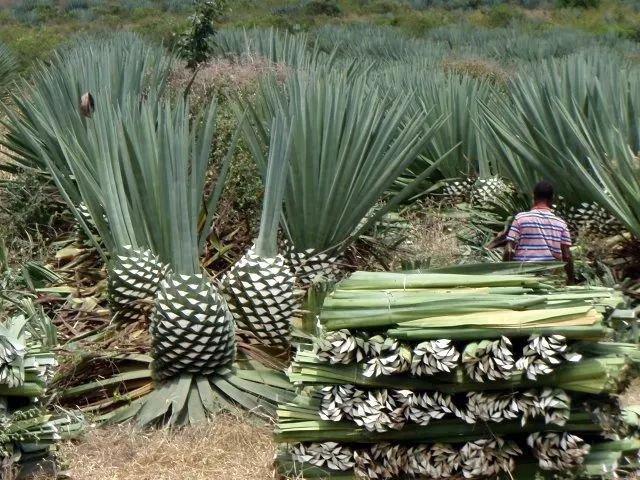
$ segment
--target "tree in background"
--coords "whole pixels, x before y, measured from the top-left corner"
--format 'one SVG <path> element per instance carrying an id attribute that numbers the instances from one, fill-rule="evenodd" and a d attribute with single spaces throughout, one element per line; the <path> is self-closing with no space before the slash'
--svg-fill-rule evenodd
<path id="1" fill-rule="evenodd" d="M 187 61 L 187 65 L 190 69 L 195 70 L 199 64 L 207 60 L 212 52 L 212 46 L 210 40 L 215 36 L 216 32 L 214 22 L 222 16 L 226 8 L 227 0 L 207 0 L 209 1 L 195 0 L 196 9 L 194 14 L 189 17 L 189 27 L 178 37 L 177 48 L 179 55 Z"/>

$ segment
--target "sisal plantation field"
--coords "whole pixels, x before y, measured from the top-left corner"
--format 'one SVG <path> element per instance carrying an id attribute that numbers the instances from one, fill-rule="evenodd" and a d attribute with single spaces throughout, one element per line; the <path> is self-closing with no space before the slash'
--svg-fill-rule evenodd
<path id="1" fill-rule="evenodd" d="M 634 1 L 455 0 L 151 1 L 139 2 L 38 0 L 0 2 L 0 448 L 2 479 L 338 479 L 633 479 L 638 470 L 640 411 L 638 403 L 640 283 L 640 12 Z M 523 212 L 540 203 L 540 180 L 552 183 L 547 207 L 562 219 L 562 254 L 529 262 L 508 257 Z"/>

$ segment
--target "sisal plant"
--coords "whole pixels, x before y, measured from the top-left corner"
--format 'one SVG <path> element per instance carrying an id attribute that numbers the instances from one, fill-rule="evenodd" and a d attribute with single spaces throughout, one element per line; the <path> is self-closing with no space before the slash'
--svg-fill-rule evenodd
<path id="1" fill-rule="evenodd" d="M 602 56 L 587 53 L 572 55 L 566 59 L 546 61 L 532 76 L 520 76 L 510 90 L 510 98 L 503 100 L 499 106 L 484 106 L 486 121 L 500 153 L 505 173 L 525 192 L 535 183 L 534 176 L 552 178 L 564 198 L 564 212 L 570 221 L 601 236 L 617 235 L 626 229 L 635 236 L 640 228 L 637 211 L 638 184 L 628 179 L 637 178 L 639 169 L 637 154 L 639 144 L 635 119 L 638 115 L 638 72 L 616 55 L 605 61 Z"/>
<path id="2" fill-rule="evenodd" d="M 3 100 L 10 84 L 16 75 L 18 68 L 17 60 L 13 53 L 4 43 L 0 43 L 0 100 Z"/>
<path id="3" fill-rule="evenodd" d="M 54 350 L 57 346 L 57 334 L 50 318 L 30 299 L 15 300 L 15 307 L 6 320 L 0 323 L 0 465 L 3 478 L 12 478 L 12 473 L 18 472 L 22 475 L 35 472 L 44 466 L 43 461 L 51 460 L 57 444 L 60 440 L 74 436 L 82 426 L 81 418 L 66 412 L 53 410 L 47 404 L 48 387 L 57 366 Z"/>
<path id="4" fill-rule="evenodd" d="M 239 133 L 234 134 L 216 170 L 211 165 L 217 138 L 218 100 L 207 102 L 200 113 L 194 113 L 188 100 L 165 95 L 166 79 L 173 59 L 134 36 L 123 35 L 83 48 L 73 48 L 58 55 L 50 67 L 41 69 L 34 85 L 24 83 L 15 100 L 19 105 L 7 120 L 10 128 L 6 143 L 10 149 L 14 165 L 50 177 L 106 266 L 110 326 L 81 338 L 104 345 L 121 334 L 149 331 L 145 348 L 123 354 L 103 351 L 99 360 L 112 364 L 105 378 L 85 378 L 61 393 L 67 398 L 91 398 L 84 407 L 100 421 L 123 421 L 134 417 L 142 425 L 159 423 L 177 425 L 200 422 L 213 412 L 241 406 L 259 415 L 273 415 L 277 401 L 290 397 L 290 387 L 283 375 L 237 353 L 235 321 L 218 282 L 203 269 L 200 259 L 212 229 Z M 277 220 L 278 198 L 274 198 L 264 212 Z M 273 243 L 273 219 L 264 235 Z M 102 84 L 94 96 L 82 89 Z M 213 182 L 207 172 L 215 173 Z"/>
<path id="5" fill-rule="evenodd" d="M 222 278 L 223 291 L 235 320 L 239 336 L 249 344 L 270 348 L 276 353 L 288 353 L 291 340 L 291 321 L 296 315 L 299 308 L 299 295 L 296 291 L 296 279 L 283 256 L 278 253 L 278 235 L 286 175 L 292 152 L 292 127 L 282 112 L 274 120 L 271 130 L 269 157 L 264 181 L 265 189 L 259 235 L 253 246 Z"/>
<path id="6" fill-rule="evenodd" d="M 343 250 L 429 177 L 443 156 L 434 158 L 424 170 L 390 198 L 386 198 L 388 190 L 414 160 L 443 124 L 444 116 L 429 116 L 425 109 L 413 109 L 408 98 L 386 96 L 381 89 L 368 83 L 366 76 L 350 72 L 336 72 L 322 65 L 314 70 L 301 70 L 292 74 L 281 88 L 273 77 L 261 82 L 258 100 L 252 104 L 243 102 L 242 110 L 248 116 L 243 128 L 246 140 L 260 170 L 267 171 L 268 159 L 264 153 L 270 145 L 272 120 L 278 111 L 283 112 L 292 127 L 291 160 L 286 174 L 281 221 L 286 239 L 285 256 L 299 283 L 307 287 L 316 276 L 335 277 L 340 271 Z"/>
<path id="7" fill-rule="evenodd" d="M 71 164 L 94 222 L 103 211 L 108 221 L 95 223 L 102 236 L 111 240 L 110 292 L 112 312 L 116 320 L 150 320 L 151 363 L 143 361 L 136 374 L 153 380 L 153 391 L 148 395 L 126 398 L 123 406 L 101 420 L 123 421 L 134 417 L 140 425 L 161 424 L 181 425 L 196 423 L 222 408 L 234 408 L 237 404 L 258 414 L 268 415 L 275 407 L 274 402 L 291 395 L 279 373 L 242 358 L 236 359 L 236 332 L 232 314 L 216 283 L 200 266 L 200 255 L 212 226 L 232 153 L 225 155 L 217 180 L 209 193 L 205 193 L 208 168 L 216 130 L 217 102 L 213 100 L 200 116 L 191 117 L 188 101 L 161 99 L 140 103 L 135 98 L 121 108 L 105 108 L 94 116 L 89 132 L 91 151 L 71 142 L 64 142 L 64 151 Z M 89 164 L 96 155 L 105 174 L 90 175 Z"/>

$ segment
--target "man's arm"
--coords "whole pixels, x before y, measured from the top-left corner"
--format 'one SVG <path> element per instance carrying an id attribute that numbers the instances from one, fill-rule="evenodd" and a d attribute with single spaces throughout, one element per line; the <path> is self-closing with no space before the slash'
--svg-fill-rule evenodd
<path id="1" fill-rule="evenodd" d="M 565 223 L 562 233 L 561 248 L 562 256 L 562 260 L 565 264 L 565 270 L 567 277 L 567 285 L 571 285 L 575 284 L 574 265 L 571 250 L 572 241 L 570 232 Z"/>
<path id="2" fill-rule="evenodd" d="M 567 277 L 567 285 L 575 285 L 574 266 L 570 245 L 563 244 L 561 245 L 562 255 L 562 261 L 565 262 L 565 270 Z"/>
<path id="3" fill-rule="evenodd" d="M 511 223 L 506 236 L 506 240 L 504 252 L 503 257 L 503 261 L 513 261 L 515 257 L 516 247 L 518 242 L 520 238 L 520 227 L 519 223 L 518 216 L 516 216 Z"/>

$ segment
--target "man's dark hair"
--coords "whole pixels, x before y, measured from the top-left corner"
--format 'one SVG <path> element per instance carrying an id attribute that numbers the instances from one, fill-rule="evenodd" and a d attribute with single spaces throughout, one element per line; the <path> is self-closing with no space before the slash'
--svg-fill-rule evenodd
<path id="1" fill-rule="evenodd" d="M 538 202 L 541 201 L 546 201 L 549 203 L 553 203 L 554 194 L 554 190 L 553 186 L 550 182 L 546 181 L 539 181 L 535 186 L 533 191 L 534 201 Z"/>

